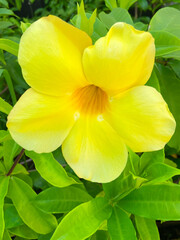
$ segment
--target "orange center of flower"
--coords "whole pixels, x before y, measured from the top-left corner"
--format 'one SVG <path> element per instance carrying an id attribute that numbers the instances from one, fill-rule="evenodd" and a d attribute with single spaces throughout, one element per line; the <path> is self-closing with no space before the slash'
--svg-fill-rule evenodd
<path id="1" fill-rule="evenodd" d="M 95 115 L 101 114 L 104 112 L 108 105 L 108 95 L 100 88 L 94 85 L 89 85 L 82 88 L 77 89 L 73 94 L 72 96 L 73 100 L 73 103 L 77 111 L 80 113 Z"/>

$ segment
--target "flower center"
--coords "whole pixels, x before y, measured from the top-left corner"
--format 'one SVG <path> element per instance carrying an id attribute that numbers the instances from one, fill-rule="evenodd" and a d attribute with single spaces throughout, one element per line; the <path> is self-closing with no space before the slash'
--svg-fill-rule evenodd
<path id="1" fill-rule="evenodd" d="M 104 112 L 108 105 L 108 95 L 100 88 L 94 85 L 89 85 L 82 88 L 77 89 L 73 94 L 72 96 L 73 100 L 73 103 L 76 109 L 79 113 L 94 115 L 102 114 Z"/>

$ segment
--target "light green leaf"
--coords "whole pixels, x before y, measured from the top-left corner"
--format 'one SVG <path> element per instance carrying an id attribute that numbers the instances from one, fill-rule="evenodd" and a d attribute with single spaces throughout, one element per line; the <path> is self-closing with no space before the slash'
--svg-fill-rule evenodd
<path id="1" fill-rule="evenodd" d="M 175 74 L 169 67 L 163 66 L 159 64 L 157 64 L 155 70 L 156 70 L 156 74 L 158 78 L 162 95 L 167 103 L 170 110 L 174 117 L 176 121 L 176 128 L 175 132 L 170 141 L 168 144 L 170 147 L 174 148 L 178 151 L 180 151 L 180 116 L 179 112 L 180 106 L 180 80 Z"/>
<path id="2" fill-rule="evenodd" d="M 90 36 L 93 34 L 93 27 L 96 20 L 96 9 L 92 14 L 89 18 L 88 18 L 84 8 L 84 4 L 83 0 L 82 0 L 80 6 L 78 5 L 80 4 L 77 4 L 77 8 L 78 14 L 76 19 L 76 23 L 75 26 L 84 31 Z"/>
<path id="3" fill-rule="evenodd" d="M 109 203 L 103 198 L 97 198 L 93 200 L 86 203 L 84 203 L 75 208 L 64 217 L 55 231 L 51 239 L 52 240 L 83 240 L 90 236 L 95 232 L 96 232 L 99 227 L 104 220 L 109 218 L 109 217 L 111 213 L 111 206 L 107 204 Z"/>
<path id="4" fill-rule="evenodd" d="M 105 3 L 108 8 L 112 11 L 113 9 L 118 7 L 117 4 L 116 0 L 105 0 Z"/>
<path id="5" fill-rule="evenodd" d="M 5 225 L 4 218 L 4 212 L 3 208 L 4 204 L 4 199 L 6 195 L 8 190 L 9 178 L 9 177 L 4 176 L 0 176 L 0 239 L 4 238 L 3 237 L 4 229 Z"/>
<path id="6" fill-rule="evenodd" d="M 68 186 L 70 187 L 60 188 L 52 187 L 47 189 L 39 194 L 35 200 L 35 204 L 42 210 L 46 212 L 53 213 L 64 213 L 68 212 L 74 208 L 75 207 L 84 202 L 86 202 L 92 199 L 92 198 L 88 193 L 81 189 L 74 186 Z"/>
<path id="7" fill-rule="evenodd" d="M 29 174 L 29 173 L 23 165 L 19 164 L 17 164 L 14 169 L 11 175 L 24 174 Z"/>
<path id="8" fill-rule="evenodd" d="M 44 212 L 37 208 L 33 202 L 37 195 L 28 184 L 27 184 L 18 178 L 12 176 L 10 182 L 9 187 L 9 191 L 8 193 L 18 213 L 22 219 L 25 224 L 27 225 L 36 232 L 41 234 L 45 234 L 50 232 L 56 227 L 57 223 L 55 217 L 52 215 Z"/>
<path id="9" fill-rule="evenodd" d="M 20 27 L 23 33 L 24 33 L 31 24 L 32 23 L 26 23 L 21 21 L 21 23 Z"/>
<path id="10" fill-rule="evenodd" d="M 180 175 L 180 169 L 175 168 L 165 164 L 161 163 L 155 163 L 151 165 L 144 171 L 144 177 L 148 179 L 150 182 L 150 184 L 158 183 L 163 182 L 173 177 L 173 176 Z"/>
<path id="11" fill-rule="evenodd" d="M 118 0 L 119 4 L 120 7 L 128 10 L 137 0 Z"/>
<path id="12" fill-rule="evenodd" d="M 32 151 L 25 151 L 26 155 L 31 158 L 34 162 L 36 168 L 40 175 L 47 181 L 54 186 L 59 187 L 65 187 L 73 184 L 77 184 L 77 182 L 72 178 L 68 176 L 66 172 L 60 164 L 54 158 L 52 153 L 46 153 L 38 154 Z"/>
<path id="13" fill-rule="evenodd" d="M 179 54 L 179 59 L 180 57 L 180 38 L 179 38 L 172 34 L 168 32 L 162 31 L 159 32 L 151 31 L 152 36 L 155 38 L 156 53 L 156 57 L 165 56 L 169 55 L 167 56 L 170 58 L 175 57 L 176 59 L 177 55 L 177 51 Z M 176 55 L 174 57 L 174 53 L 175 51 Z"/>
<path id="14" fill-rule="evenodd" d="M 4 204 L 4 212 L 5 228 L 7 229 L 17 227 L 24 224 L 17 211 L 13 204 Z"/>
<path id="15" fill-rule="evenodd" d="M 5 102 L 1 97 L 0 100 L 0 112 L 2 112 L 6 114 L 9 114 L 10 110 L 11 112 L 12 107 L 9 103 Z"/>
<path id="16" fill-rule="evenodd" d="M 5 39 L 1 38 L 0 41 L 0 49 L 4 50 L 16 56 L 18 55 L 18 50 L 19 46 L 18 43 L 15 42 L 8 39 Z"/>
<path id="17" fill-rule="evenodd" d="M 11 138 L 9 132 L 4 130 L 0 130 L 0 143 L 1 143 L 10 138 Z"/>
<path id="18" fill-rule="evenodd" d="M 161 184 L 157 185 L 145 185 L 135 190 L 125 197 L 118 202 L 118 206 L 129 212 L 139 216 L 148 218 L 156 220 L 179 220 L 180 218 L 180 185 L 174 184 Z"/>
<path id="19" fill-rule="evenodd" d="M 176 9 L 168 7 L 164 7 L 166 8 L 162 8 L 158 11 L 156 13 L 153 17 L 150 22 L 149 31 L 164 31 L 172 34 L 179 38 L 180 38 L 180 11 Z"/>
<path id="20" fill-rule="evenodd" d="M 16 15 L 13 13 L 14 12 L 9 9 L 5 8 L 0 8 L 0 16 L 5 16 L 12 15 Z"/>
<path id="21" fill-rule="evenodd" d="M 118 207 L 114 207 L 112 213 L 111 217 L 108 220 L 108 230 L 110 234 L 111 238 L 111 240 L 120 240 L 118 239 L 125 240 L 136 240 L 136 232 L 132 223 L 128 215 L 123 210 Z"/>
<path id="22" fill-rule="evenodd" d="M 153 70 L 153 71 L 150 78 L 146 84 L 148 86 L 154 87 L 159 93 L 160 91 L 160 87 L 158 79 L 154 69 Z"/>
<path id="23" fill-rule="evenodd" d="M 133 25 L 133 22 L 131 17 L 127 10 L 120 8 L 117 8 L 113 9 L 111 13 L 107 14 L 103 12 L 102 11 L 99 15 L 100 20 L 105 24 L 108 29 L 114 24 L 117 22 L 123 22 L 127 23 L 131 25 Z"/>
<path id="24" fill-rule="evenodd" d="M 14 235 L 27 239 L 36 239 L 38 238 L 38 234 L 31 229 L 27 226 L 24 223 L 23 225 L 13 228 L 9 229 L 9 232 Z"/>
<path id="25" fill-rule="evenodd" d="M 141 240 L 160 240 L 160 238 L 158 230 L 156 223 L 156 221 L 151 219 L 144 218 L 137 216 L 135 216 L 135 222 L 137 230 Z"/>

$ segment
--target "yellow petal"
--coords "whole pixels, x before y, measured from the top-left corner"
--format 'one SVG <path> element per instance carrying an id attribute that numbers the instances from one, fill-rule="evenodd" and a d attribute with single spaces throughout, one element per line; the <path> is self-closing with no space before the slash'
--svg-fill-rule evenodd
<path id="1" fill-rule="evenodd" d="M 71 110 L 70 104 L 67 97 L 54 97 L 40 94 L 36 92 L 32 89 L 30 89 L 25 92 L 9 114 L 8 119 L 7 126 L 9 130 L 12 137 L 19 145 L 28 150 L 32 150 L 39 153 L 44 152 L 50 152 L 54 150 L 60 146 L 68 134 L 74 123 L 73 113 Z"/>
<path id="2" fill-rule="evenodd" d="M 113 180 L 119 176 L 125 167 L 127 159 L 127 150 L 125 145 L 122 140 L 117 133 L 113 130 L 109 124 L 102 119 L 93 117 L 85 118 L 87 117 L 80 117 L 75 124 L 70 133 L 64 142 L 62 146 L 63 155 L 68 163 L 78 176 L 85 179 L 96 182 L 108 182 Z"/>
<path id="3" fill-rule="evenodd" d="M 49 17 L 44 17 L 35 22 L 26 30 L 21 39 L 19 49 L 18 58 L 24 78 L 31 87 L 39 92 L 48 94 L 49 95 L 60 96 L 62 93 L 71 92 L 79 86 L 85 86 L 87 83 L 82 70 L 82 55 L 85 48 L 91 44 L 91 39 L 86 33 L 76 28 L 57 17 L 53 16 L 47 16 Z"/>
<path id="4" fill-rule="evenodd" d="M 90 82 L 100 87 L 110 93 L 108 94 L 114 95 L 129 88 L 133 86 L 140 85 L 144 85 L 149 78 L 153 67 L 155 55 L 155 49 L 154 40 L 150 33 L 141 31 L 135 29 L 130 25 L 121 22 L 113 25 L 106 36 L 101 38 L 96 42 L 94 46 L 91 46 L 85 49 L 83 56 L 83 63 L 85 74 L 89 82 Z"/>
<path id="5" fill-rule="evenodd" d="M 109 110 L 104 116 L 105 118 L 110 124 L 119 134 L 124 140 L 129 147 L 136 152 L 152 151 L 162 149 L 164 146 L 170 139 L 174 132 L 175 128 L 175 120 L 170 112 L 166 103 L 160 94 L 154 88 L 146 86 L 139 86 L 131 89 L 123 93 L 116 100 L 115 98 L 111 101 Z"/>

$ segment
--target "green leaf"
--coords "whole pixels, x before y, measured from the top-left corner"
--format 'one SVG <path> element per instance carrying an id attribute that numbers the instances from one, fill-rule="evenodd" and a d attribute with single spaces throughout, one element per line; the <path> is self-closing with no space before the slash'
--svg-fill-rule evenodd
<path id="1" fill-rule="evenodd" d="M 1 97 L 0 100 L 0 112 L 2 112 L 6 114 L 9 114 L 10 110 L 11 112 L 12 107 L 9 103 L 5 102 Z"/>
<path id="2" fill-rule="evenodd" d="M 26 23 L 21 21 L 21 23 L 20 27 L 23 33 L 24 33 L 31 24 L 32 23 Z"/>
<path id="3" fill-rule="evenodd" d="M 46 212 L 53 213 L 64 213 L 68 212 L 74 208 L 75 207 L 84 202 L 86 202 L 92 199 L 92 198 L 88 193 L 81 189 L 74 186 L 70 186 L 65 188 L 60 188 L 52 187 L 47 189 L 39 194 L 35 200 L 35 204 L 42 210 Z"/>
<path id="4" fill-rule="evenodd" d="M 14 12 L 9 9 L 5 8 L 0 8 L 0 16 L 5 16 L 12 15 L 16 15 L 13 13 Z"/>
<path id="5" fill-rule="evenodd" d="M 0 130 L 0 143 L 4 142 L 4 141 L 9 139 L 10 137 L 10 136 L 9 132 L 4 130 Z"/>
<path id="6" fill-rule="evenodd" d="M 8 172 L 10 168 L 11 168 L 13 163 L 13 159 L 19 154 L 22 148 L 12 139 L 8 139 L 10 140 L 6 140 L 3 145 L 3 150 L 4 162 L 7 172 Z"/>
<path id="7" fill-rule="evenodd" d="M 11 26 L 13 25 L 13 23 L 8 21 L 0 21 L 0 28 L 1 30 L 6 29 Z"/>
<path id="8" fill-rule="evenodd" d="M 175 168 L 170 166 L 163 163 L 155 163 L 151 165 L 144 171 L 144 177 L 148 179 L 149 180 L 151 184 L 163 182 L 173 177 L 173 176 L 180 175 L 180 169 Z"/>
<path id="9" fill-rule="evenodd" d="M 24 223 L 23 225 L 13 228 L 9 229 L 9 232 L 14 235 L 27 239 L 36 239 L 38 238 L 38 234 L 31 229 L 27 226 Z"/>
<path id="10" fill-rule="evenodd" d="M 15 42 L 8 39 L 5 39 L 1 38 L 0 41 L 0 49 L 4 50 L 16 56 L 18 55 L 18 50 L 19 46 L 18 43 Z"/>
<path id="11" fill-rule="evenodd" d="M 83 0 L 82 0 L 80 6 L 78 5 L 80 4 L 77 4 L 77 8 L 78 14 L 76 20 L 76 27 L 77 27 L 82 30 L 85 31 L 90 37 L 93 33 L 93 27 L 96 20 L 96 9 L 92 14 L 89 18 L 88 18 L 84 8 L 84 4 Z"/>
<path id="12" fill-rule="evenodd" d="M 135 216 L 135 222 L 137 230 L 141 240 L 160 240 L 160 238 L 158 230 L 156 223 L 156 221 L 151 219 L 144 218 L 137 216 Z"/>
<path id="13" fill-rule="evenodd" d="M 180 185 L 174 184 L 162 184 L 160 185 L 145 185 L 135 190 L 125 197 L 118 202 L 118 206 L 129 212 L 142 217 L 158 220 L 179 220 L 180 216 Z"/>
<path id="14" fill-rule="evenodd" d="M 33 202 L 37 195 L 28 184 L 27 184 L 18 178 L 12 176 L 10 182 L 9 187 L 9 191 L 8 193 L 12 200 L 14 205 L 15 206 L 18 213 L 22 219 L 24 223 L 34 230 L 36 232 L 41 234 L 45 234 L 50 232 L 56 227 L 57 223 L 55 217 L 50 214 L 48 214 L 44 212 L 37 208 Z"/>
<path id="15" fill-rule="evenodd" d="M 8 2 L 5 0 L 0 0 L 0 4 L 4 5 L 7 9 L 9 6 Z"/>
<path id="16" fill-rule="evenodd" d="M 147 152 L 143 153 L 140 159 L 139 164 L 140 173 L 141 173 L 148 167 L 155 163 L 163 163 L 165 159 L 164 149 L 160 150 L 151 152 Z"/>
<path id="17" fill-rule="evenodd" d="M 118 7 L 117 4 L 116 0 L 105 0 L 105 3 L 108 8 L 112 11 L 113 9 Z"/>
<path id="18" fill-rule="evenodd" d="M 8 86 L 8 87 L 11 97 L 13 105 L 15 105 L 16 101 L 17 103 L 16 95 L 14 89 L 14 88 L 11 77 L 10 76 L 10 75 L 6 69 L 0 69 L 3 70 L 3 75 L 5 79 Z"/>
<path id="19" fill-rule="evenodd" d="M 108 219 L 111 213 L 111 207 L 104 198 L 97 198 L 90 201 L 82 204 L 75 208 L 64 217 L 55 231 L 51 239 L 52 240 L 83 240 L 90 236 L 95 232 L 97 231 L 102 222 L 106 219 Z"/>
<path id="20" fill-rule="evenodd" d="M 54 186 L 59 187 L 65 187 L 77 183 L 74 179 L 68 176 L 66 172 L 60 164 L 54 158 L 52 153 L 46 153 L 38 154 L 32 151 L 25 151 L 26 155 L 31 158 L 34 162 L 36 168 L 40 175 L 47 181 Z"/>
<path id="21" fill-rule="evenodd" d="M 110 234 L 111 240 L 120 240 L 118 239 L 125 240 L 136 240 L 136 232 L 132 223 L 128 215 L 121 209 L 117 207 L 114 207 L 112 213 L 111 217 L 108 220 L 108 230 Z"/>
<path id="22" fill-rule="evenodd" d="M 149 30 L 150 32 L 153 31 L 164 31 L 174 35 L 179 38 L 180 38 L 180 11 L 176 9 L 168 7 L 164 7 L 166 8 L 162 8 L 158 11 L 156 13 L 153 17 L 150 22 Z"/>
<path id="23" fill-rule="evenodd" d="M 170 141 L 168 144 L 171 147 L 177 150 L 178 151 L 180 151 L 180 116 L 179 112 L 180 106 L 180 79 L 178 78 L 177 77 L 171 69 L 165 66 L 158 64 L 156 68 L 155 67 L 156 72 L 160 85 L 160 87 L 162 95 L 167 103 L 170 110 L 174 117 L 176 121 L 176 128 L 175 132 Z"/>
<path id="24" fill-rule="evenodd" d="M 168 58 L 176 57 L 180 58 L 180 39 L 174 35 L 168 32 L 162 31 L 159 32 L 151 31 L 151 33 L 155 39 L 156 53 L 156 57 L 161 57 L 166 56 L 164 57 L 168 56 Z M 174 54 L 175 52 L 175 56 Z"/>
<path id="25" fill-rule="evenodd" d="M 4 229 L 5 225 L 4 218 L 4 212 L 3 208 L 4 204 L 4 199 L 6 195 L 8 190 L 9 178 L 9 177 L 4 176 L 0 176 L 0 239 L 4 238 L 3 237 Z"/>
<path id="26" fill-rule="evenodd" d="M 137 0 L 118 0 L 120 7 L 128 10 Z"/>
<path id="27" fill-rule="evenodd" d="M 5 204 L 4 207 L 4 212 L 5 228 L 7 229 L 17 227 L 24 224 L 17 211 L 13 204 Z"/>
<path id="28" fill-rule="evenodd" d="M 11 175 L 24 174 L 29 174 L 29 173 L 23 165 L 19 164 L 17 164 L 14 169 Z"/>
<path id="29" fill-rule="evenodd" d="M 160 87 L 158 79 L 154 69 L 153 70 L 153 71 L 150 78 L 146 84 L 148 86 L 154 87 L 159 93 L 160 91 Z"/>
<path id="30" fill-rule="evenodd" d="M 5 229 L 4 233 L 3 238 L 2 240 L 11 240 L 11 238 L 9 232 Z"/>
<path id="31" fill-rule="evenodd" d="M 133 22 L 131 17 L 127 10 L 120 8 L 117 8 L 113 9 L 111 13 L 107 14 L 103 12 L 102 11 L 99 15 L 100 20 L 105 24 L 108 29 L 114 24 L 117 22 L 123 22 L 133 25 Z"/>

